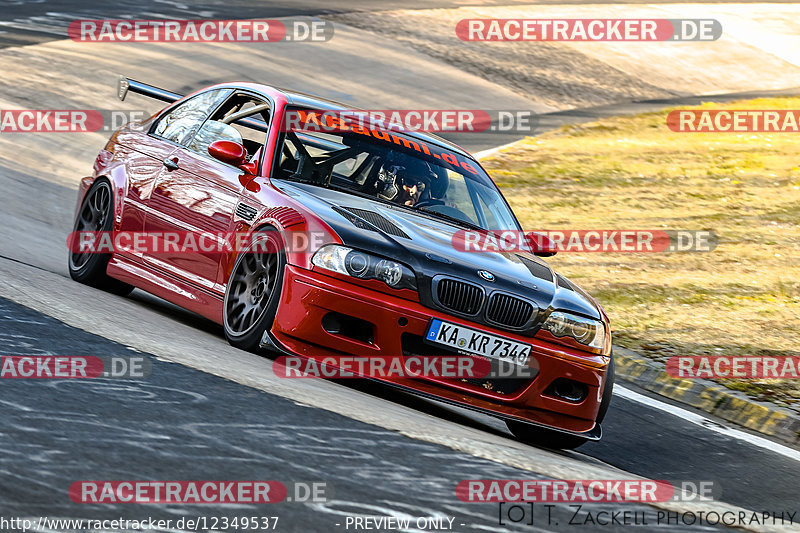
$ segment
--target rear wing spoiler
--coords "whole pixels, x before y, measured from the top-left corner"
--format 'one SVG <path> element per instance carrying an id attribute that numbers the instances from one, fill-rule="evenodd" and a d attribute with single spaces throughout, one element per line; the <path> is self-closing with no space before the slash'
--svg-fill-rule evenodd
<path id="1" fill-rule="evenodd" d="M 164 90 L 157 87 L 133 80 L 131 80 L 120 74 L 117 85 L 117 95 L 120 100 L 124 101 L 126 96 L 129 91 L 151 97 L 155 99 L 171 103 L 183 98 L 183 95 Z"/>
<path id="2" fill-rule="evenodd" d="M 128 92 L 140 94 L 169 103 L 174 103 L 185 96 L 134 80 L 129 79 L 120 74 L 117 85 L 117 96 L 123 102 Z M 261 120 L 257 120 L 251 117 L 246 117 L 233 121 L 237 124 L 263 132 L 268 132 L 267 124 Z"/>

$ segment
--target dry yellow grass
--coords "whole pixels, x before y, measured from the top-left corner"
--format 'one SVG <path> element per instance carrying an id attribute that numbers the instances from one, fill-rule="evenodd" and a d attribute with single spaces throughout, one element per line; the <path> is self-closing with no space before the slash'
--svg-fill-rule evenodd
<path id="1" fill-rule="evenodd" d="M 502 189 L 526 229 L 673 229 L 712 230 L 720 241 L 714 252 L 658 254 L 563 253 L 549 260 L 552 266 L 581 285 L 599 300 L 611 318 L 615 343 L 662 361 L 673 355 L 800 355 L 800 133 L 747 134 L 725 133 L 675 133 L 666 128 L 667 111 L 606 119 L 593 123 L 571 126 L 523 141 L 485 161 L 486 167 Z M 800 409 L 800 380 L 726 381 L 724 385 Z M 779 98 L 744 101 L 726 105 L 704 104 L 701 108 L 800 109 L 800 98 Z"/>

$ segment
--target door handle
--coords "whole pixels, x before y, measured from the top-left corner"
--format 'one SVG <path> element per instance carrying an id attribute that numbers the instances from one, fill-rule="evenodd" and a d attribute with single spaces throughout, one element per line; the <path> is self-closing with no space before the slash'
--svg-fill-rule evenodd
<path id="1" fill-rule="evenodd" d="M 176 170 L 179 169 L 179 166 L 177 158 L 172 158 L 174 159 L 166 159 L 163 161 L 163 165 L 170 171 Z"/>

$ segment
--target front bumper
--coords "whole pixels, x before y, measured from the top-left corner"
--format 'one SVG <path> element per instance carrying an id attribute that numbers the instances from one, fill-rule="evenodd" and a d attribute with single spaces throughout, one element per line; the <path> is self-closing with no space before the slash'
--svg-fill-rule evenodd
<path id="1" fill-rule="evenodd" d="M 517 419 L 593 439 L 599 438 L 599 428 L 595 423 L 600 403 L 609 358 L 579 351 L 530 337 L 526 337 L 449 316 L 412 301 L 379 292 L 324 274 L 290 265 L 285 270 L 282 294 L 271 336 L 284 350 L 300 356 L 399 356 L 404 352 L 401 337 L 407 340 L 412 336 L 424 337 L 431 319 L 438 318 L 532 345 L 531 366 L 538 366 L 538 374 L 513 392 L 504 394 L 462 381 L 450 379 L 393 377 L 380 380 L 421 395 L 504 418 Z M 359 340 L 327 331 L 323 326 L 323 317 L 332 312 L 363 320 L 373 325 L 371 339 Z M 544 393 L 553 380 L 563 377 L 582 383 L 588 388 L 588 395 L 576 404 Z"/>

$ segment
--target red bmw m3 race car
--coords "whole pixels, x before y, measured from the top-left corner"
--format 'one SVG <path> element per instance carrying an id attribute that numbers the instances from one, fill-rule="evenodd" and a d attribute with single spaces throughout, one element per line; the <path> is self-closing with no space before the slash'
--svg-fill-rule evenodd
<path id="1" fill-rule="evenodd" d="M 601 436 L 601 423 L 611 400 L 614 372 L 608 318 L 595 300 L 540 259 L 554 252 L 533 242 L 528 251 L 469 251 L 454 244 L 465 231 L 480 235 L 522 230 L 506 200 L 476 159 L 459 147 L 433 135 L 364 125 L 316 131 L 288 125 L 318 113 L 346 111 L 341 104 L 256 83 L 221 83 L 184 96 L 121 77 L 118 96 L 134 91 L 169 103 L 168 107 L 146 120 L 117 130 L 95 159 L 93 173 L 81 181 L 73 235 L 111 234 L 116 243 L 106 251 L 71 245 L 68 268 L 73 279 L 120 294 L 140 288 L 223 325 L 228 342 L 243 349 L 275 351 L 285 359 L 336 361 L 370 360 L 456 357 L 486 364 L 487 372 L 467 375 L 374 373 L 359 366 L 356 375 L 373 378 L 413 393 L 500 417 L 520 440 L 557 448 L 572 448 Z M 121 235 L 132 241 L 156 235 L 153 246 L 120 246 Z"/>

